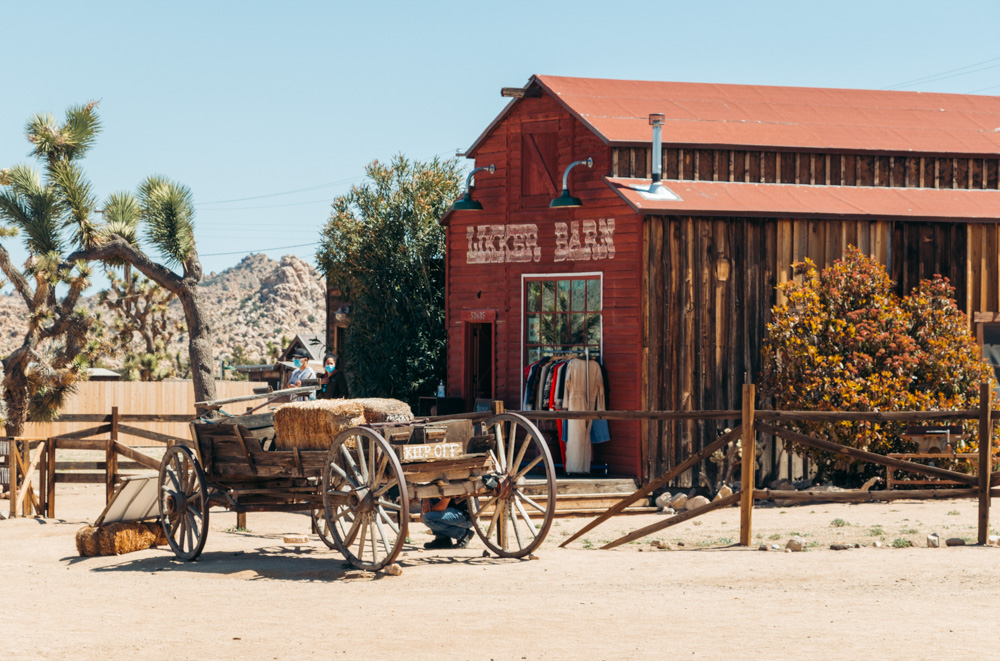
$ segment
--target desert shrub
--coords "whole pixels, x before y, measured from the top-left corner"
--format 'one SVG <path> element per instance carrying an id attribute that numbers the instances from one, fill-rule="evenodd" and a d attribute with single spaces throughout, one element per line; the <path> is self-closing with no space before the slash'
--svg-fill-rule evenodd
<path id="1" fill-rule="evenodd" d="M 995 377 L 971 333 L 967 316 L 958 309 L 949 281 L 939 276 L 921 282 L 908 296 L 899 296 L 883 265 L 851 246 L 844 257 L 820 273 L 811 261 L 794 266 L 803 277 L 782 286 L 788 302 L 775 306 L 764 344 L 762 394 L 776 409 L 847 411 L 936 410 L 969 409 L 978 406 L 979 383 L 987 381 L 995 385 Z M 906 423 L 827 422 L 802 422 L 791 425 L 798 430 L 846 445 L 883 454 L 912 450 L 900 437 Z M 854 465 L 827 452 L 804 450 L 820 467 L 821 477 L 831 477 L 840 482 L 856 482 L 885 472 L 872 464 Z M 969 423 L 968 431 L 974 435 L 975 423 Z"/>

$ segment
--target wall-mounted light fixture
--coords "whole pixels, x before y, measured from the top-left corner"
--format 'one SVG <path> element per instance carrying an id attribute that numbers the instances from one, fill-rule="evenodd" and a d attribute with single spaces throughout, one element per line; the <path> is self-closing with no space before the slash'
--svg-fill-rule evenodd
<path id="1" fill-rule="evenodd" d="M 564 172 L 562 190 L 561 195 L 551 201 L 550 208 L 569 207 L 579 207 L 583 205 L 579 198 L 571 196 L 568 187 L 568 177 L 571 170 L 578 165 L 585 165 L 591 169 L 593 165 L 593 158 L 587 158 L 589 159 L 576 161 L 570 164 Z"/>
<path id="2" fill-rule="evenodd" d="M 466 187 L 466 191 L 462 199 L 456 201 L 452 206 L 452 210 L 483 210 L 482 203 L 472 199 L 470 189 L 472 180 L 477 172 L 485 170 L 492 174 L 495 172 L 495 165 L 491 164 L 490 166 L 477 167 L 470 172 L 467 178 Z"/>

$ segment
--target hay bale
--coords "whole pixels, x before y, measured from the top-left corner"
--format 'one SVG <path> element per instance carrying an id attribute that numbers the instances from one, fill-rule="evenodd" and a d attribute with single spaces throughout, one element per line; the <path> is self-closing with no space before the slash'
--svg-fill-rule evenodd
<path id="1" fill-rule="evenodd" d="M 353 401 L 363 406 L 364 416 L 367 423 L 392 422 L 408 422 L 415 419 L 409 405 L 399 400 L 387 398 L 361 398 L 347 401 Z"/>
<path id="2" fill-rule="evenodd" d="M 362 405 L 352 400 L 332 399 L 289 403 L 278 408 L 274 414 L 275 444 L 278 449 L 289 450 L 297 447 L 301 450 L 327 450 L 334 437 L 342 431 L 348 428 L 365 424 L 364 409 Z"/>
<path id="3" fill-rule="evenodd" d="M 76 532 L 76 544 L 79 555 L 86 557 L 97 556 L 118 555 L 168 544 L 160 522 L 125 522 L 107 524 L 99 527 L 85 526 Z"/>

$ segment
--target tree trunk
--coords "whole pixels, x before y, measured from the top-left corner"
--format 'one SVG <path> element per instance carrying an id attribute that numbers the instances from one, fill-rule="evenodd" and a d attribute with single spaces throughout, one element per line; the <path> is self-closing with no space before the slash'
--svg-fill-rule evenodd
<path id="1" fill-rule="evenodd" d="M 184 310 L 188 333 L 189 356 L 196 402 L 217 399 L 212 367 L 212 341 L 211 328 L 203 307 L 195 284 L 194 286 L 186 286 L 176 292 Z"/>
<path id="2" fill-rule="evenodd" d="M 23 345 L 3 360 L 4 374 L 3 382 L 4 388 L 3 397 L 6 411 L 5 416 L 5 435 L 10 436 L 22 436 L 27 416 L 29 398 L 28 393 L 28 381 L 26 376 L 28 351 Z"/>

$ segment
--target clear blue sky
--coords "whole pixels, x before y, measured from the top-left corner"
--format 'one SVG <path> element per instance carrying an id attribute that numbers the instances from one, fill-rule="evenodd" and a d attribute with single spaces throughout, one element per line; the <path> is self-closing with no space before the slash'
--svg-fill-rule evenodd
<path id="1" fill-rule="evenodd" d="M 59 118 L 68 105 L 100 98 L 104 132 L 84 163 L 101 198 L 116 190 L 131 189 L 147 174 L 161 173 L 191 186 L 198 206 L 196 239 L 207 271 L 222 270 L 243 256 L 213 253 L 262 251 L 273 257 L 292 252 L 313 262 L 315 246 L 283 250 L 279 247 L 316 242 L 333 198 L 359 180 L 365 163 L 401 152 L 420 160 L 466 148 L 502 108 L 501 86 L 521 86 L 531 74 L 826 87 L 884 88 L 949 71 L 904 89 L 946 92 L 1000 94 L 1000 3 L 994 2 L 694 2 L 458 2 L 286 3 L 230 2 L 0 2 L 0 168 L 27 160 L 23 126 L 33 112 L 51 112 Z M 17 239 L 5 242 L 18 262 L 26 257 Z"/>

